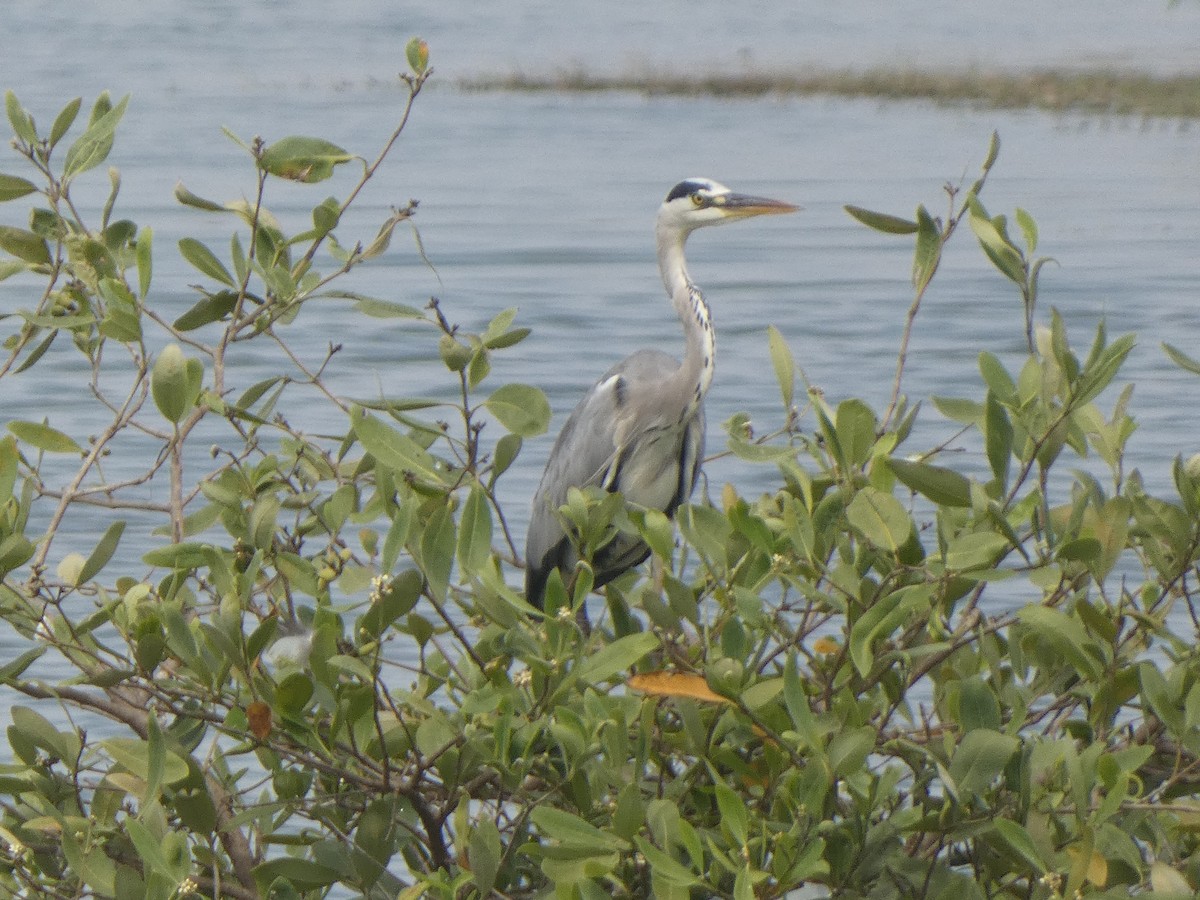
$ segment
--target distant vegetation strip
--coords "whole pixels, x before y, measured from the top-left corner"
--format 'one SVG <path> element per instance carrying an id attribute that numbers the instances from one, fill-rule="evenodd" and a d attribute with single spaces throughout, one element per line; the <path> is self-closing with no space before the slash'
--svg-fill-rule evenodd
<path id="1" fill-rule="evenodd" d="M 549 75 L 514 74 L 470 79 L 461 84 L 468 90 L 575 92 L 629 91 L 653 95 L 735 98 L 743 97 L 828 95 L 899 100 L 923 99 L 940 103 L 966 103 L 1002 108 L 1024 108 L 1162 117 L 1200 118 L 1200 73 L 1163 76 L 1114 70 L 1047 70 L 1019 73 L 973 71 L 959 72 L 875 69 L 858 72 L 819 70 L 798 73 L 750 72 L 693 76 L 648 72 L 637 75 L 599 75 L 580 70 Z"/>

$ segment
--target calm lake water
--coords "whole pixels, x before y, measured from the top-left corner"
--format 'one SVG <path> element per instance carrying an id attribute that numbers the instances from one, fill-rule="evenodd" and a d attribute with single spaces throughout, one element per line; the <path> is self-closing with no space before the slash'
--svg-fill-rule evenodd
<path id="1" fill-rule="evenodd" d="M 764 429 L 781 420 L 778 393 L 766 353 L 766 327 L 777 325 L 812 382 L 833 402 L 858 395 L 882 411 L 889 397 L 897 343 L 910 296 L 910 243 L 867 231 L 843 213 L 847 202 L 909 216 L 918 202 L 944 210 L 943 184 L 973 178 L 995 129 L 1004 145 L 984 198 L 993 213 L 1025 207 L 1040 223 L 1043 252 L 1059 263 L 1044 270 L 1041 305 L 1062 310 L 1076 344 L 1086 349 L 1101 318 L 1113 335 L 1136 330 L 1140 339 L 1123 375 L 1137 384 L 1132 462 L 1155 488 L 1166 491 L 1172 457 L 1200 450 L 1194 396 L 1200 382 L 1170 365 L 1158 347 L 1164 339 L 1200 356 L 1200 124 L 811 98 L 724 101 L 609 94 L 586 96 L 462 92 L 454 82 L 490 73 L 636 69 L 707 72 L 719 68 L 884 65 L 1009 67 L 1108 65 L 1169 72 L 1193 65 L 1200 4 L 1058 3 L 846 3 L 747 11 L 721 3 L 663 2 L 619 14 L 606 5 L 527 2 L 501 5 L 279 2 L 176 4 L 161 1 L 49 6 L 16 0 L 7 4 L 0 39 L 0 87 L 11 87 L 44 125 L 74 95 L 90 102 L 101 89 L 134 95 L 110 163 L 123 171 L 120 214 L 155 228 L 155 302 L 169 319 L 192 304 L 195 274 L 171 249 L 186 234 L 226 247 L 229 223 L 179 206 L 171 195 L 176 181 L 219 201 L 250 193 L 253 183 L 246 157 L 219 133 L 222 125 L 245 137 L 314 134 L 371 157 L 393 127 L 404 96 L 394 83 L 410 35 L 428 38 L 438 76 L 421 98 L 400 146 L 340 235 L 370 237 L 390 206 L 419 198 L 418 225 L 434 274 L 400 230 L 388 254 L 343 284 L 357 291 L 419 306 L 436 294 L 450 318 L 473 330 L 510 305 L 535 332 L 523 345 L 496 358 L 495 384 L 518 379 L 544 388 L 557 415 L 550 435 L 529 442 L 502 495 L 516 532 L 523 535 L 528 501 L 560 421 L 599 372 L 641 345 L 681 351 L 680 334 L 655 269 L 651 224 L 660 198 L 682 176 L 707 175 L 740 189 L 801 203 L 803 213 L 698 233 L 689 245 L 692 272 L 713 306 L 718 334 L 717 377 L 709 399 L 710 449 L 721 447 L 720 423 L 742 409 Z M 1019 300 L 964 231 L 950 248 L 916 327 L 905 388 L 910 397 L 978 394 L 977 353 L 987 347 L 1017 363 L 1023 343 Z M 291 336 L 314 361 L 331 340 L 347 344 L 330 374 L 338 390 L 352 396 L 445 394 L 452 387 L 423 332 L 327 310 L 309 309 Z M 75 374 L 42 366 L 0 395 L 0 412 L 83 428 L 89 414 L 74 400 Z M 309 189 L 273 184 L 267 205 L 298 230 L 320 198 L 346 190 L 353 175 Z M 722 460 L 707 469 L 714 486 L 732 480 L 747 495 L 771 482 L 772 472 Z M 955 430 L 928 407 L 916 450 Z M 3 309 L 30 305 L 19 283 L 0 284 Z M 244 358 L 244 385 L 274 374 L 252 355 Z M 99 525 L 76 519 L 69 524 L 87 550 Z M 97 205 L 107 186 L 101 172 L 78 199 Z M 0 208 L 0 221 L 20 221 L 19 203 Z M 18 172 L 18 159 L 0 157 L 0 171 Z"/>

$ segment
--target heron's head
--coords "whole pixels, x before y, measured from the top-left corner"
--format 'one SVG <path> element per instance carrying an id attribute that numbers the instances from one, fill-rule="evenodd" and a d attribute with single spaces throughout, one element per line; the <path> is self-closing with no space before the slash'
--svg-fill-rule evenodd
<path id="1" fill-rule="evenodd" d="M 717 182 L 704 178 L 688 178 L 672 188 L 660 209 L 658 219 L 660 227 L 676 229 L 685 234 L 697 228 L 760 215 L 790 213 L 799 208 L 792 204 L 767 198 L 737 193 Z"/>

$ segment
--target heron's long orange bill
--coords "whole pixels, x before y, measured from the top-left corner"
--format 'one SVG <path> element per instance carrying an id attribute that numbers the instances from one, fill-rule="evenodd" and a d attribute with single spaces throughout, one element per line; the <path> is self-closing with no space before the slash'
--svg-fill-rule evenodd
<path id="1" fill-rule="evenodd" d="M 718 196 L 713 198 L 713 205 L 720 207 L 730 218 L 738 218 L 769 214 L 783 214 L 797 211 L 801 208 L 793 204 L 768 198 L 742 194 L 732 193 Z"/>

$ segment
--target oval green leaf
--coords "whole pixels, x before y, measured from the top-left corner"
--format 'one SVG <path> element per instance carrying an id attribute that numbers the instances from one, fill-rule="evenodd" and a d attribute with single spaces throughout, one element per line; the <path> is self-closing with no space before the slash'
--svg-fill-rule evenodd
<path id="1" fill-rule="evenodd" d="M 946 468 L 892 457 L 888 459 L 888 465 L 903 484 L 937 504 L 946 506 L 967 507 L 971 506 L 970 493 L 970 481 L 965 476 Z"/>
<path id="2" fill-rule="evenodd" d="M 855 496 L 847 508 L 846 513 L 851 526 L 861 533 L 871 544 L 894 553 L 907 543 L 913 533 L 913 523 L 906 509 L 896 498 L 871 487 L 864 487 Z"/>
<path id="3" fill-rule="evenodd" d="M 42 451 L 54 453 L 70 453 L 83 454 L 83 448 L 67 435 L 45 424 L 25 421 L 11 421 L 7 426 L 9 431 L 20 441 Z"/>
<path id="4" fill-rule="evenodd" d="M 330 178 L 335 166 L 352 160 L 354 156 L 338 146 L 320 138 L 297 136 L 290 136 L 281 139 L 268 146 L 258 162 L 263 170 L 278 177 L 305 183 L 314 183 Z"/>
<path id="5" fill-rule="evenodd" d="M 875 230 L 885 233 L 901 235 L 915 233 L 918 228 L 917 223 L 904 218 L 869 210 L 853 205 L 844 205 L 845 211 L 859 222 Z"/>
<path id="6" fill-rule="evenodd" d="M 44 239 L 30 231 L 10 226 L 0 225 L 0 249 L 25 262 L 33 264 L 47 264 L 51 262 L 51 255 L 47 243 Z"/>
<path id="7" fill-rule="evenodd" d="M 540 389 L 522 384 L 508 384 L 499 388 L 485 401 L 485 405 L 491 414 L 510 432 L 523 437 L 532 437 L 545 432 L 549 424 L 551 412 L 547 398 Z"/>
<path id="8" fill-rule="evenodd" d="M 0 173 L 0 203 L 25 196 L 38 190 L 36 185 L 23 178 Z"/>

